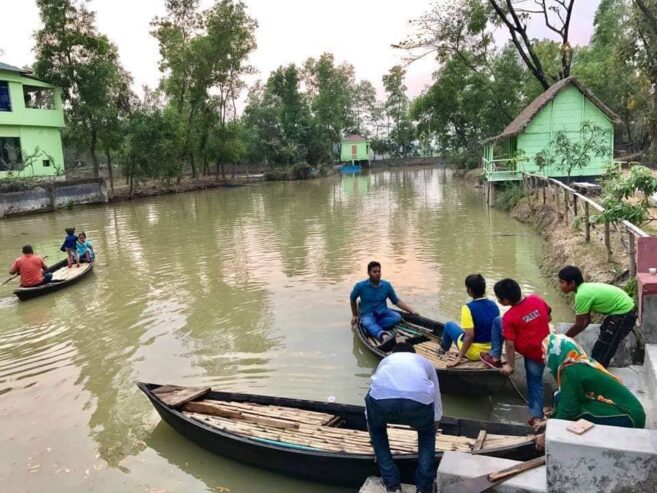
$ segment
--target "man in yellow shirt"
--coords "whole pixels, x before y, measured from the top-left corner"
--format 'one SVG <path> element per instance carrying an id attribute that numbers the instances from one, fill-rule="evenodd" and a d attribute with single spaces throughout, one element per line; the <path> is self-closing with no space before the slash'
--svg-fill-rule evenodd
<path id="1" fill-rule="evenodd" d="M 480 361 L 480 353 L 488 353 L 491 349 L 491 334 L 493 325 L 500 314 L 497 304 L 493 301 L 485 298 L 486 285 L 485 280 L 480 274 L 471 274 L 465 278 L 466 292 L 474 299 L 461 307 L 461 325 L 454 322 L 447 322 L 444 327 L 439 354 L 445 354 L 451 347 L 453 342 L 459 350 L 458 359 L 447 366 L 451 367 L 459 365 L 465 359 L 472 361 Z"/>

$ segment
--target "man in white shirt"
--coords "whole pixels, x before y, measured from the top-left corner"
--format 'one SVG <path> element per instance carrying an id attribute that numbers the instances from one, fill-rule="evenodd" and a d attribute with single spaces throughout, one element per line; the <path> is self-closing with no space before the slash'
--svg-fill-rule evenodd
<path id="1" fill-rule="evenodd" d="M 442 405 L 438 379 L 433 365 L 425 358 L 416 354 L 412 345 L 405 343 L 399 343 L 394 346 L 390 354 L 379 365 L 371 380 L 370 389 L 365 399 L 369 433 L 386 491 L 390 493 L 401 492 L 399 471 L 393 460 L 388 439 L 387 424 L 400 424 L 409 426 L 418 431 L 418 464 L 416 472 L 416 483 L 417 493 L 429 493 L 434 491 L 435 465 L 435 438 L 437 425 L 442 416 Z"/>

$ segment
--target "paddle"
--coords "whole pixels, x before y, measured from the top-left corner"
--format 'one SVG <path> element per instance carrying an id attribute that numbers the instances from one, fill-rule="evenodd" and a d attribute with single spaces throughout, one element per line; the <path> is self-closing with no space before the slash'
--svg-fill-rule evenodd
<path id="1" fill-rule="evenodd" d="M 5 285 L 5 284 L 19 276 L 19 273 L 17 273 L 10 277 L 1 284 L 0 285 L 1 286 Z M 48 256 L 44 256 L 43 259 L 44 260 L 48 258 Z"/>
<path id="2" fill-rule="evenodd" d="M 545 455 L 526 462 L 520 463 L 506 469 L 477 477 L 464 480 L 447 486 L 441 489 L 441 493 L 481 493 L 506 480 L 525 471 L 538 467 L 545 464 Z"/>

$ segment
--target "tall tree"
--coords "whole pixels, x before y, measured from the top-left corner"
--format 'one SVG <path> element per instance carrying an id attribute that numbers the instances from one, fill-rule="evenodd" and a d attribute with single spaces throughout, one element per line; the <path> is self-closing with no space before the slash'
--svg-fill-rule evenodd
<path id="1" fill-rule="evenodd" d="M 355 121 L 355 129 L 358 134 L 366 134 L 368 126 L 372 125 L 376 102 L 376 91 L 372 83 L 366 80 L 362 80 L 355 85 L 353 92 L 353 106 Z"/>
<path id="2" fill-rule="evenodd" d="M 92 158 L 94 175 L 99 176 L 99 165 L 97 150 L 107 115 L 115 111 L 125 97 L 123 93 L 129 78 L 124 70 L 120 67 L 117 49 L 106 36 L 99 33 L 95 26 L 95 15 L 83 5 L 73 0 L 36 0 L 44 26 L 36 34 L 36 61 L 34 69 L 36 75 L 63 88 L 63 94 L 67 123 L 80 143 L 88 149 Z"/>
<path id="3" fill-rule="evenodd" d="M 405 84 L 405 70 L 398 65 L 391 68 L 388 73 L 383 76 L 382 80 L 387 96 L 385 104 L 385 109 L 391 120 L 392 127 L 388 136 L 391 147 L 394 153 L 404 157 L 408 155 L 412 147 L 412 143 L 414 139 L 414 131 L 411 119 L 409 113 L 409 100 L 406 94 L 407 88 Z"/>

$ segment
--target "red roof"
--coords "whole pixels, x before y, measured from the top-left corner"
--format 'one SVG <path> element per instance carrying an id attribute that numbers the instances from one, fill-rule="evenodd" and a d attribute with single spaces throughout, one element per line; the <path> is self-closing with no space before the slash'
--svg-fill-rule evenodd
<path id="1" fill-rule="evenodd" d="M 345 142 L 366 142 L 369 140 L 368 139 L 356 134 L 352 135 L 350 135 L 345 137 L 342 141 Z"/>

